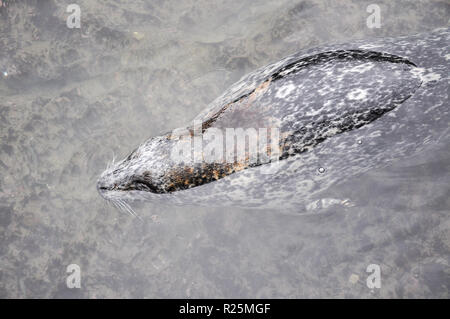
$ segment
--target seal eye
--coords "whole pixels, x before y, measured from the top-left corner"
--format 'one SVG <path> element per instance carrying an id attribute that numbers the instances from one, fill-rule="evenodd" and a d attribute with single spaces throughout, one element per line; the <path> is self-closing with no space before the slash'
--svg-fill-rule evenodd
<path id="1" fill-rule="evenodd" d="M 150 183 L 146 181 L 139 180 L 135 180 L 133 184 L 135 189 L 137 190 L 146 191 L 151 191 L 152 187 Z"/>
<path id="2" fill-rule="evenodd" d="M 132 190 L 144 191 L 148 192 L 157 193 L 162 193 L 162 192 L 159 188 L 152 184 L 153 183 L 149 180 L 140 178 L 138 179 L 134 179 L 130 185 L 129 189 Z"/>

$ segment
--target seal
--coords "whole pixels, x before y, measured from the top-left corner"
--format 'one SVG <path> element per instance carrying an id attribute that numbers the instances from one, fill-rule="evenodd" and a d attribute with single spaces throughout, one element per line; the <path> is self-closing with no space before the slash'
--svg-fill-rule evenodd
<path id="1" fill-rule="evenodd" d="M 448 55 L 449 28 L 422 34 L 394 39 L 390 38 L 326 46 L 302 51 L 256 71 L 244 77 L 213 102 L 187 126 L 147 140 L 122 161 L 112 164 L 100 177 L 96 188 L 105 199 L 125 205 L 125 201 L 141 199 L 164 203 L 263 208 L 295 207 L 300 209 L 331 186 L 370 169 L 377 168 L 393 160 L 412 155 L 448 133 L 449 119 L 448 112 Z"/>

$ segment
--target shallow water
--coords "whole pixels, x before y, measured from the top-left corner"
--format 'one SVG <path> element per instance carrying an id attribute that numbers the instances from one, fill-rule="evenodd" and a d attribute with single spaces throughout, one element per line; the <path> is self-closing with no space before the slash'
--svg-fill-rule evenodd
<path id="1" fill-rule="evenodd" d="M 351 198 L 356 206 L 343 208 L 335 207 L 317 215 L 291 216 L 275 211 L 139 205 L 135 208 L 142 220 L 131 217 L 106 204 L 96 191 L 96 179 L 113 157 L 122 158 L 147 138 L 183 125 L 193 118 L 230 85 L 248 72 L 307 47 L 362 38 L 408 35 L 449 25 L 450 5 L 447 1 L 379 1 L 382 25 L 380 29 L 368 29 L 366 7 L 373 1 L 190 1 L 77 1 L 81 9 L 81 29 L 67 28 L 66 1 L 4 1 L 0 12 L 0 297 L 6 298 L 225 297 L 271 297 L 275 298 L 314 297 L 387 298 L 433 297 L 448 298 L 450 283 L 450 141 L 442 139 L 425 152 L 356 177 L 328 192 L 338 198 Z M 378 264 L 381 268 L 381 288 L 369 289 L 366 284 L 368 264 Z M 68 289 L 66 267 L 75 263 L 81 268 L 81 288 Z"/>

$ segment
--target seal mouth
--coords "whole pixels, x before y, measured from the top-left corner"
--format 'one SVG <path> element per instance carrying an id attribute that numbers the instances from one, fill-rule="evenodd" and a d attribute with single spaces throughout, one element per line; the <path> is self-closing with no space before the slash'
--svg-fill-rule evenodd
<path id="1" fill-rule="evenodd" d="M 101 179 L 98 179 L 96 187 L 98 192 L 104 199 L 108 199 L 107 192 L 112 191 L 111 187 L 108 187 L 102 179 L 102 177 L 99 178 Z"/>
<path id="2" fill-rule="evenodd" d="M 110 195 L 111 192 L 119 191 L 119 186 L 120 184 L 116 176 L 118 171 L 116 165 L 113 160 L 112 162 L 103 173 L 102 173 L 97 181 L 96 186 L 98 193 L 105 199 L 109 200 L 111 196 Z"/>

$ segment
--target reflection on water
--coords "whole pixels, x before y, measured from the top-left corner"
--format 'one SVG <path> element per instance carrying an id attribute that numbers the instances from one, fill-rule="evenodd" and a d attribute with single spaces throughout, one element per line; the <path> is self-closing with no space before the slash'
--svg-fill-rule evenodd
<path id="1" fill-rule="evenodd" d="M 449 282 L 449 140 L 438 141 L 434 150 L 358 177 L 331 191 L 338 198 L 349 197 L 359 204 L 345 209 L 333 209 L 314 216 L 289 216 L 277 212 L 189 207 L 161 207 L 149 204 L 135 207 L 143 220 L 134 219 L 107 205 L 96 192 L 95 181 L 112 157 L 122 158 L 148 137 L 168 131 L 191 120 L 212 100 L 243 75 L 300 49 L 321 44 L 361 38 L 412 34 L 448 24 L 450 6 L 447 1 L 380 1 L 382 28 L 368 29 L 366 23 L 368 1 L 172 1 L 77 1 L 81 9 L 81 29 L 68 29 L 65 1 L 2 1 L 0 14 L 0 285 L 0 297 L 68 297 L 72 298 L 155 297 L 448 297 Z M 382 289 L 368 289 L 366 267 L 374 263 L 382 267 Z M 66 266 L 77 263 L 81 269 L 81 290 L 66 287 Z"/>

